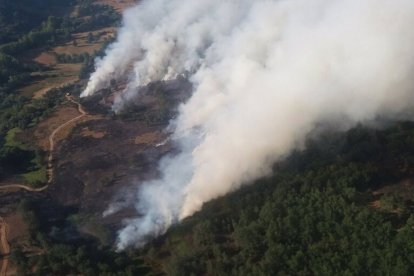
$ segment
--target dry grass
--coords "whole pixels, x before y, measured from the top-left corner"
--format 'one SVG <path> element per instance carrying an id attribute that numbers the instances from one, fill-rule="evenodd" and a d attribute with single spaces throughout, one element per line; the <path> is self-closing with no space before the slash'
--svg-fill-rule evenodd
<path id="1" fill-rule="evenodd" d="M 92 131 L 87 127 L 82 129 L 81 135 L 85 137 L 91 137 L 97 139 L 101 139 L 105 137 L 107 133 L 102 131 L 103 132 L 96 131 Z"/>
<path id="2" fill-rule="evenodd" d="M 87 39 L 89 32 L 77 33 L 73 34 L 74 39 L 69 42 L 41 52 L 38 50 L 30 51 L 24 54 L 21 58 L 26 61 L 32 61 L 52 68 L 52 70 L 45 73 L 36 73 L 40 80 L 35 81 L 19 90 L 24 96 L 36 98 L 40 98 L 51 89 L 61 87 L 72 83 L 78 81 L 78 75 L 82 64 L 58 64 L 55 55 L 58 54 L 65 54 L 70 55 L 87 53 L 91 54 L 100 49 L 101 45 L 109 38 L 114 36 L 116 32 L 116 28 L 112 27 L 108 27 L 90 32 L 98 39 L 92 43 L 88 43 Z M 119 13 L 138 2 L 133 0 L 101 0 L 97 3 L 113 6 Z"/>
<path id="3" fill-rule="evenodd" d="M 56 59 L 52 52 L 47 51 L 49 52 L 44 52 L 40 53 L 37 57 L 36 56 L 33 60 L 38 63 L 48 66 L 50 66 L 56 64 Z"/>
<path id="4" fill-rule="evenodd" d="M 56 88 L 62 87 L 77 81 L 80 68 L 81 68 L 81 64 L 57 64 L 52 71 L 45 72 L 41 72 L 32 74 L 40 79 L 31 83 L 31 84 L 21 88 L 19 92 L 23 94 L 24 96 L 37 98 L 41 97 L 51 89 Z"/>
<path id="5" fill-rule="evenodd" d="M 41 97 L 51 89 L 60 87 L 69 84 L 78 80 L 78 75 L 81 65 L 79 64 L 58 64 L 55 55 L 58 54 L 65 54 L 69 55 L 86 53 L 93 54 L 95 50 L 99 50 L 102 44 L 109 38 L 114 36 L 116 32 L 116 28 L 112 27 L 108 27 L 90 32 L 99 39 L 92 43 L 88 43 L 87 39 L 89 32 L 85 32 L 73 34 L 74 39 L 69 42 L 41 52 L 39 52 L 39 49 L 27 52 L 21 55 L 21 59 L 27 62 L 33 61 L 35 62 L 52 68 L 52 71 L 45 73 L 39 73 L 36 75 L 41 76 L 40 80 L 34 82 L 19 90 L 25 96 L 37 98 Z M 127 8 L 135 4 L 140 0 L 99 0 L 97 3 L 111 6 L 120 13 Z M 63 10 L 59 12 L 68 12 Z"/>
<path id="6" fill-rule="evenodd" d="M 112 28 L 105 28 L 92 32 L 95 37 L 99 35 L 99 39 L 93 43 L 87 43 L 88 32 L 74 34 L 74 38 L 78 44 L 75 46 L 73 45 L 73 41 L 55 47 L 49 50 L 40 53 L 36 52 L 28 53 L 25 59 L 34 61 L 38 63 L 52 68 L 52 70 L 45 72 L 39 72 L 32 75 L 39 77 L 39 80 L 35 81 L 19 90 L 23 95 L 28 97 L 39 98 L 46 94 L 50 90 L 54 88 L 58 88 L 75 82 L 79 80 L 78 75 L 82 64 L 58 64 L 55 55 L 58 54 L 66 54 L 68 55 L 88 53 L 92 55 L 95 51 L 99 50 L 102 44 L 105 40 L 113 36 L 117 29 L 110 27 Z"/>
<path id="7" fill-rule="evenodd" d="M 71 133 L 74 127 L 83 123 L 93 120 L 102 119 L 102 116 L 98 115 L 86 115 L 75 122 L 70 124 L 59 131 L 59 132 L 55 137 L 55 143 L 58 143 L 63 140 L 67 139 L 67 138 Z M 79 112 L 77 115 L 72 118 L 79 116 Z"/>
<path id="8" fill-rule="evenodd" d="M 134 142 L 137 145 L 141 144 L 150 145 L 154 145 L 160 142 L 165 138 L 163 134 L 157 131 L 155 132 L 151 132 L 143 134 L 139 136 L 135 137 Z"/>
<path id="9" fill-rule="evenodd" d="M 73 40 L 67 43 L 56 47 L 50 51 L 59 54 L 81 54 L 86 52 L 90 54 L 99 49 L 104 41 L 115 35 L 116 29 L 117 28 L 109 27 L 108 28 L 104 28 L 91 32 L 95 37 L 99 35 L 99 39 L 93 43 L 87 43 L 87 37 L 90 32 L 85 32 L 73 34 L 74 40 L 76 41 L 76 45 L 77 46 L 73 45 Z"/>
<path id="10" fill-rule="evenodd" d="M 16 247 L 19 246 L 26 248 L 28 243 L 29 235 L 27 226 L 22 217 L 18 213 L 14 212 L 5 217 L 5 220 L 8 226 L 7 239 L 10 245 L 11 250 Z M 17 267 L 12 262 L 8 262 L 6 274 L 4 275 L 18 275 L 17 271 Z"/>
<path id="11" fill-rule="evenodd" d="M 113 7 L 116 11 L 121 12 L 139 2 L 137 1 L 139 0 L 100 0 L 96 3 L 108 5 Z"/>
<path id="12" fill-rule="evenodd" d="M 55 128 L 56 128 L 60 125 L 69 120 L 79 115 L 79 113 L 76 107 L 71 105 L 63 106 L 60 107 L 46 119 L 39 123 L 35 128 L 33 132 L 34 137 L 37 144 L 44 150 L 48 150 L 49 146 L 49 142 L 48 138 Z"/>
<path id="13" fill-rule="evenodd" d="M 8 241 L 9 239 L 10 243 L 15 243 L 25 237 L 28 237 L 28 231 L 27 226 L 24 221 L 22 217 L 17 213 L 13 213 L 9 215 L 5 219 L 9 226 Z"/>
<path id="14" fill-rule="evenodd" d="M 36 143 L 39 147 L 46 151 L 49 149 L 49 137 L 54 130 L 61 125 L 66 122 L 80 115 L 80 114 L 75 105 L 68 103 L 61 106 L 47 118 L 41 121 L 34 129 L 30 130 L 30 133 L 26 133 L 27 136 L 32 138 Z M 73 124 L 69 125 L 60 131 L 55 137 L 55 142 L 58 143 L 63 140 L 66 139 L 71 132 L 73 128 L 77 125 L 88 121 L 102 118 L 102 116 L 96 115 L 87 115 L 77 121 Z M 103 138 L 106 133 L 88 131 L 84 134 L 89 135 L 87 134 L 93 135 L 94 138 Z"/>

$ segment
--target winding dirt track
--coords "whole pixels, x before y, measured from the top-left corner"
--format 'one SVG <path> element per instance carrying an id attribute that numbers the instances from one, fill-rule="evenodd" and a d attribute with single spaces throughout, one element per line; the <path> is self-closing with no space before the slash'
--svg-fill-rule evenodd
<path id="1" fill-rule="evenodd" d="M 38 188 L 34 188 L 26 185 L 20 184 L 9 184 L 0 186 L 0 191 L 5 190 L 18 189 L 22 189 L 31 192 L 41 192 L 47 189 L 52 182 L 54 178 L 53 162 L 54 158 L 55 138 L 56 136 L 63 128 L 87 115 L 87 114 L 79 102 L 75 101 L 72 96 L 66 94 L 66 99 L 71 102 L 78 106 L 78 110 L 81 115 L 77 116 L 62 124 L 53 131 L 49 137 L 49 154 L 48 158 L 47 171 L 48 181 L 46 185 L 42 187 Z M 10 248 L 7 237 L 9 229 L 8 225 L 4 219 L 0 216 L 0 249 L 2 262 L 1 265 L 0 276 L 6 276 L 9 259 L 10 252 Z"/>
<path id="2" fill-rule="evenodd" d="M 48 182 L 44 187 L 40 188 L 41 190 L 39 191 L 42 191 L 48 187 L 50 185 L 54 178 L 53 163 L 54 156 L 53 154 L 55 146 L 55 138 L 56 134 L 60 132 L 63 128 L 87 115 L 85 111 L 82 107 L 80 103 L 74 100 L 72 96 L 66 95 L 67 100 L 71 101 L 72 102 L 78 106 L 78 111 L 82 114 L 64 123 L 54 130 L 50 136 L 49 137 L 49 146 L 48 167 L 47 171 L 48 177 Z"/>
<path id="3" fill-rule="evenodd" d="M 73 118 L 57 127 L 51 134 L 49 137 L 49 151 L 47 168 L 47 172 L 48 180 L 46 185 L 42 187 L 38 188 L 34 188 L 26 185 L 20 184 L 13 184 L 13 183 L 5 185 L 0 185 L 0 190 L 21 189 L 31 192 L 41 192 L 47 189 L 52 182 L 54 178 L 53 162 L 54 158 L 55 140 L 56 135 L 64 128 L 74 122 L 78 120 L 87 115 L 87 114 L 83 108 L 80 103 L 73 99 L 73 97 L 69 95 L 66 95 L 66 99 L 71 102 L 78 106 L 78 112 L 82 115 L 76 116 L 78 117 Z"/>
<path id="4" fill-rule="evenodd" d="M 0 276 L 6 276 L 7 274 L 7 269 L 9 260 L 10 248 L 7 238 L 8 229 L 8 225 L 2 217 L 0 217 L 0 245 L 2 261 L 1 267 Z"/>

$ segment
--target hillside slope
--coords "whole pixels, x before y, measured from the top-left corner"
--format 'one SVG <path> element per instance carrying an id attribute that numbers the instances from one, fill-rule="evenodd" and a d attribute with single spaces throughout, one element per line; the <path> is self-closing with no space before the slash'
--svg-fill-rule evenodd
<path id="1" fill-rule="evenodd" d="M 414 123 L 399 123 L 384 130 L 375 130 L 359 126 L 345 133 L 327 133 L 317 140 L 309 140 L 306 151 L 293 153 L 286 161 L 275 165 L 275 175 L 265 179 L 232 194 L 208 203 L 202 210 L 168 232 L 164 237 L 157 240 L 143 253 L 147 261 L 155 270 L 171 275 L 371 275 L 379 274 L 392 275 L 410 275 L 414 273 L 414 181 Z"/>

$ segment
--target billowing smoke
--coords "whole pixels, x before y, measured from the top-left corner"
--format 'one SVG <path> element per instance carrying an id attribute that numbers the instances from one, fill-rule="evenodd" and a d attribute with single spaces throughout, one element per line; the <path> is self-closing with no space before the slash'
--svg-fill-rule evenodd
<path id="1" fill-rule="evenodd" d="M 149 237 L 164 233 L 169 226 L 199 210 L 205 202 L 222 195 L 271 172 L 271 164 L 287 155 L 294 149 L 302 147 L 308 134 L 322 122 L 348 126 L 380 117 L 391 118 L 408 110 L 413 103 L 414 30 L 414 0 L 182 0 L 146 0 L 126 12 L 118 40 L 108 49 L 106 57 L 97 62 L 97 67 L 82 95 L 87 96 L 108 85 L 110 79 L 119 77 L 133 69 L 133 73 L 124 95 L 118 99 L 116 108 L 122 107 L 122 102 L 135 95 L 136 88 L 155 80 L 170 79 L 185 74 L 193 84 L 193 93 L 190 99 L 179 107 L 179 117 L 169 126 L 173 130 L 172 141 L 180 147 L 180 153 L 163 159 L 160 163 L 161 178 L 142 184 L 136 199 L 136 207 L 140 216 L 129 221 L 124 229 L 119 232 L 118 248 L 122 249 L 129 245 L 142 246 Z"/>

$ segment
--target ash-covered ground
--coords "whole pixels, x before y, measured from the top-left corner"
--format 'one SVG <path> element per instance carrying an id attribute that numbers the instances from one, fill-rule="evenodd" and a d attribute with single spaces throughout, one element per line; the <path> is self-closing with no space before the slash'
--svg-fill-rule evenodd
<path id="1" fill-rule="evenodd" d="M 64 206 L 65 210 L 69 210 L 66 219 L 75 217 L 68 223 L 60 223 L 61 227 L 66 228 L 70 226 L 70 232 L 79 231 L 81 235 L 88 234 L 99 236 L 96 231 L 103 229 L 114 239 L 115 231 L 121 227 L 122 220 L 126 218 L 136 216 L 131 195 L 131 191 L 137 190 L 141 182 L 157 176 L 157 164 L 161 157 L 174 151 L 174 145 L 168 142 L 168 134 L 165 130 L 170 120 L 174 118 L 178 105 L 188 97 L 192 86 L 185 80 L 181 79 L 172 81 L 152 83 L 142 88 L 138 96 L 126 106 L 120 113 L 116 114 L 111 109 L 114 97 L 119 91 L 123 89 L 122 85 L 115 85 L 109 90 L 104 90 L 92 97 L 82 101 L 83 106 L 91 118 L 76 125 L 67 139 L 59 143 L 56 148 L 55 173 L 54 182 L 47 191 L 48 197 L 56 203 L 50 206 Z M 132 206 L 105 218 L 102 215 L 110 203 L 116 201 Z M 50 216 L 49 207 L 45 206 L 45 216 Z M 72 239 L 74 234 L 69 235 Z M 128 189 L 128 193 L 123 192 Z"/>

